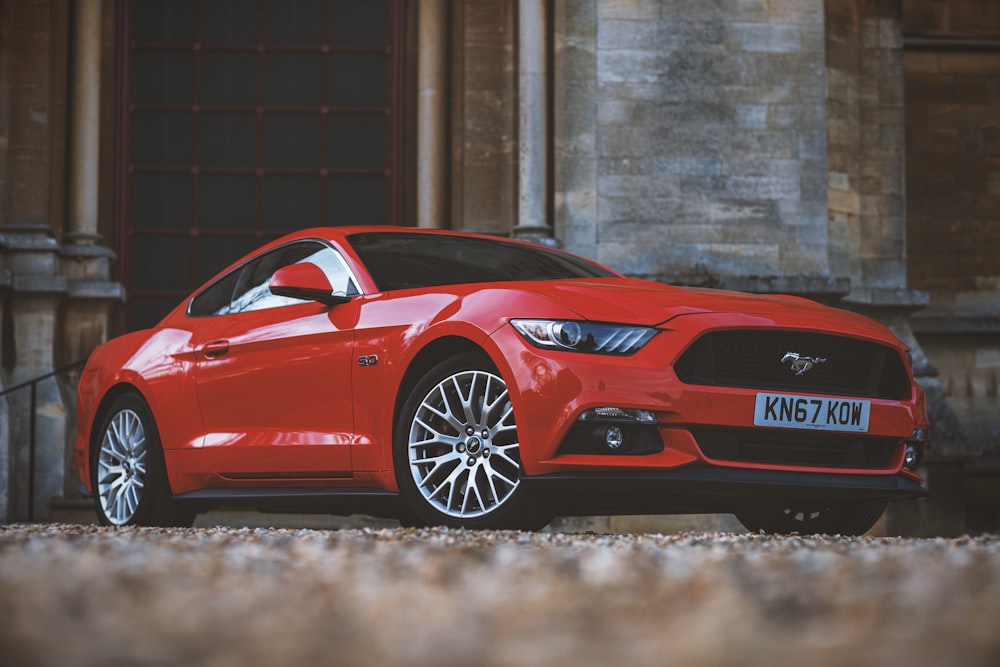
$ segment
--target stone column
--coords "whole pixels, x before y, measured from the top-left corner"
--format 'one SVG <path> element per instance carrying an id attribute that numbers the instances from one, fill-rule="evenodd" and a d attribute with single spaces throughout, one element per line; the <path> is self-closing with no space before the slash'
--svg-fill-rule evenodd
<path id="1" fill-rule="evenodd" d="M 101 0 L 79 0 L 72 4 L 73 44 L 71 82 L 72 109 L 70 141 L 69 229 L 64 237 L 71 243 L 94 243 L 99 240 L 97 232 L 100 108 Z"/>
<path id="2" fill-rule="evenodd" d="M 125 297 L 123 287 L 110 279 L 114 253 L 102 244 L 98 229 L 100 154 L 101 47 L 102 37 L 101 0 L 79 0 L 72 4 L 73 46 L 71 80 L 70 154 L 68 162 L 69 180 L 67 221 L 61 251 L 60 274 L 65 277 L 68 296 L 63 315 L 62 338 L 59 344 L 61 363 L 70 364 L 85 360 L 92 350 L 107 339 L 111 308 Z M 74 497 L 77 484 L 71 440 L 66 441 L 63 464 L 67 472 L 61 495 Z M 74 371 L 60 378 L 71 400 L 66 420 L 70 436 L 75 432 L 74 388 L 78 377 Z"/>
<path id="3" fill-rule="evenodd" d="M 548 163 L 548 93 L 547 36 L 548 32 L 545 0 L 519 0 L 518 29 L 518 130 L 518 218 L 513 233 L 515 237 L 551 245 L 557 245 L 548 213 L 549 170 Z"/>
<path id="4" fill-rule="evenodd" d="M 9 506 L 10 454 L 10 443 L 12 414 L 8 400 L 4 396 L 0 401 L 0 521 L 7 519 Z M 6 240 L 4 234 L 0 233 L 0 350 L 4 349 L 6 333 L 4 317 L 10 285 L 10 275 L 5 266 Z M 2 372 L 0 372 L 0 392 L 4 391 L 6 387 Z M 3 183 L 0 179 L 0 191 L 3 187 Z M 0 352 L 0 360 L 4 354 Z"/>
<path id="5" fill-rule="evenodd" d="M 447 155 L 446 141 L 447 69 L 446 65 L 447 7 L 445 0 L 423 0 L 419 6 L 418 93 L 418 162 L 417 173 L 418 227 L 443 228 L 446 221 L 445 208 L 446 194 L 445 167 Z"/>
<path id="6" fill-rule="evenodd" d="M 0 184 L 0 232 L 6 237 L 5 264 L 10 277 L 5 335 L 4 350 L 7 388 L 44 376 L 53 370 L 56 323 L 66 289 L 65 279 L 57 274 L 59 245 L 51 227 L 55 179 L 61 178 L 53 166 L 54 147 L 60 138 L 58 85 L 61 65 L 56 55 L 64 38 L 57 29 L 58 8 L 48 1 L 0 3 L 0 78 L 5 141 L 0 142 L 0 161 L 5 166 Z M 44 518 L 50 498 L 63 492 L 67 401 L 58 381 L 50 377 L 35 383 L 35 411 L 31 409 L 31 390 L 25 387 L 4 397 L 9 418 L 2 421 L 8 440 L 0 439 L 0 457 L 11 460 L 10 473 L 0 479 L 0 496 L 6 497 L 6 519 L 15 520 L 28 519 L 29 489 L 33 487 L 34 518 Z M 30 436 L 34 424 L 36 474 L 29 475 Z"/>

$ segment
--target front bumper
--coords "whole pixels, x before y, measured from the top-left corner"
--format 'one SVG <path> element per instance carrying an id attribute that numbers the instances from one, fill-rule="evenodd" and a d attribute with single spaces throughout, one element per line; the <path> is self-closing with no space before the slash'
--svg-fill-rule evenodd
<path id="1" fill-rule="evenodd" d="M 867 431 L 863 435 L 754 426 L 755 400 L 760 390 L 740 387 L 690 385 L 680 382 L 672 365 L 687 346 L 704 332 L 716 328 L 791 327 L 789 323 L 764 321 L 750 316 L 731 314 L 679 317 L 635 355 L 623 357 L 540 350 L 527 344 L 510 326 L 501 327 L 490 338 L 497 347 L 492 355 L 508 383 L 518 420 L 522 467 L 528 478 L 566 473 L 641 471 L 669 472 L 693 465 L 708 465 L 724 468 L 787 470 L 798 473 L 827 473 L 837 477 L 855 474 L 881 476 L 898 474 L 902 468 L 903 444 L 917 428 L 927 424 L 922 392 L 913 384 L 910 396 L 903 400 L 870 399 L 871 415 Z M 894 442 L 896 451 L 876 463 L 863 461 L 855 465 L 850 457 L 844 462 L 792 458 L 786 462 L 712 456 L 700 448 L 692 433 L 706 428 L 728 429 L 730 433 L 772 432 L 781 440 L 798 436 L 809 442 L 840 435 L 854 435 Z M 564 446 L 582 412 L 599 406 L 650 411 L 655 415 L 664 450 L 643 455 L 589 453 Z"/>
<path id="2" fill-rule="evenodd" d="M 901 474 L 876 475 L 786 471 L 719 467 L 707 465 L 692 465 L 672 470 L 579 472 L 557 473 L 522 478 L 521 484 L 556 509 L 559 515 L 705 513 L 731 513 L 753 502 L 844 502 L 870 500 L 894 500 L 926 496 L 927 492 L 920 484 Z"/>

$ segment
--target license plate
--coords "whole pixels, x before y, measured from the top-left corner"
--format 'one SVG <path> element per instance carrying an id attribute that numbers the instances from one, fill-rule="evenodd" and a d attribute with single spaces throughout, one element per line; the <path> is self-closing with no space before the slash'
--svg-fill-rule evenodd
<path id="1" fill-rule="evenodd" d="M 762 426 L 856 432 L 867 432 L 869 423 L 870 402 L 866 400 L 808 396 L 782 395 L 758 393 L 756 397 L 754 416 L 754 425 Z"/>

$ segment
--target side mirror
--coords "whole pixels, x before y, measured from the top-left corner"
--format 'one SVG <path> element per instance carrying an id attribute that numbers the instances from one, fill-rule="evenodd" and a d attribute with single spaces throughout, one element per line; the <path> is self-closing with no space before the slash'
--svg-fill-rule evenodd
<path id="1" fill-rule="evenodd" d="M 269 283 L 269 289 L 272 294 L 298 299 L 316 301 L 329 306 L 348 302 L 350 297 L 342 295 L 334 295 L 332 286 L 323 271 L 315 264 L 304 262 L 286 266 L 279 269 L 274 273 Z"/>

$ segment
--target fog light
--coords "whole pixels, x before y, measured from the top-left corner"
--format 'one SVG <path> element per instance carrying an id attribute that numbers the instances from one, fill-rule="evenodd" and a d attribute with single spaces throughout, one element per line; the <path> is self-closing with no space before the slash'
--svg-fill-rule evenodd
<path id="1" fill-rule="evenodd" d="M 648 410 L 621 408 L 617 407 L 599 407 L 584 411 L 580 416 L 578 420 L 585 421 L 616 421 L 632 423 L 652 424 L 656 424 L 656 417 L 654 413 Z"/>
<path id="2" fill-rule="evenodd" d="M 910 440 L 914 442 L 922 443 L 926 441 L 928 436 L 928 429 L 923 428 L 919 428 L 913 430 Z"/>
<path id="3" fill-rule="evenodd" d="M 923 457 L 923 448 L 919 443 L 913 442 L 907 442 L 904 455 L 904 460 L 903 464 L 906 469 L 911 470 L 916 470 L 921 465 Z"/>
<path id="4" fill-rule="evenodd" d="M 619 426 L 612 425 L 607 428 L 605 432 L 605 443 L 609 449 L 615 450 L 622 446 L 624 438 L 622 430 Z"/>

